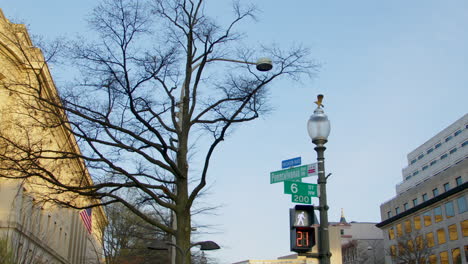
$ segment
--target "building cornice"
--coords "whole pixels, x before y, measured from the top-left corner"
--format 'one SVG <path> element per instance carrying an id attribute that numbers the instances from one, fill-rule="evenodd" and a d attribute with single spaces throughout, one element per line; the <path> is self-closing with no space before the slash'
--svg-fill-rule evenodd
<path id="1" fill-rule="evenodd" d="M 401 213 L 385 220 L 375 225 L 379 228 L 381 228 L 390 224 L 391 224 L 396 221 L 409 215 L 419 211 L 443 200 L 451 196 L 455 195 L 464 191 L 468 188 L 468 182 L 466 182 L 441 194 L 420 204 Z"/>

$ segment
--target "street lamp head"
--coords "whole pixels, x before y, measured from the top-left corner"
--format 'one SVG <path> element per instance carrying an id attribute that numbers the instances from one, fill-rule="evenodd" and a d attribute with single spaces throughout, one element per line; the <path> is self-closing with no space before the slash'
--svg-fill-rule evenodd
<path id="1" fill-rule="evenodd" d="M 330 123 L 327 116 L 323 110 L 323 106 L 321 102 L 323 98 L 323 95 L 318 95 L 319 101 L 318 105 L 313 114 L 309 119 L 307 124 L 308 132 L 310 137 L 314 143 L 319 142 L 322 144 L 326 143 L 330 132 Z"/>
<path id="2" fill-rule="evenodd" d="M 272 69 L 273 67 L 272 60 L 270 58 L 266 58 L 266 57 L 264 58 L 259 58 L 256 63 L 256 69 L 259 71 L 268 71 Z"/>
<path id="3" fill-rule="evenodd" d="M 192 245 L 193 246 L 199 245 L 200 246 L 200 250 L 204 251 L 207 250 L 215 250 L 220 249 L 220 246 L 216 243 L 213 241 L 201 241 L 203 242 L 198 242 Z"/>

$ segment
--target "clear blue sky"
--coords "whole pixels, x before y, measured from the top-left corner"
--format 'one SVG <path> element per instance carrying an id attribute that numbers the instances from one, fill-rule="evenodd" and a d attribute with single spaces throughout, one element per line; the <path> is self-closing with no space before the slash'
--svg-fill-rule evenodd
<path id="1" fill-rule="evenodd" d="M 213 205 L 222 204 L 216 215 L 196 220 L 217 225 L 214 234 L 207 234 L 196 238 L 214 240 L 224 248 L 210 255 L 218 257 L 221 263 L 229 263 L 246 259 L 270 259 L 289 254 L 288 208 L 293 206 L 290 196 L 283 194 L 282 184 L 269 185 L 269 172 L 280 169 L 281 160 L 301 156 L 304 164 L 314 162 L 315 154 L 306 130 L 306 122 L 314 108 L 312 103 L 318 93 L 325 93 L 325 110 L 331 120 L 332 130 L 326 152 L 326 169 L 333 174 L 328 182 L 329 221 L 338 221 L 343 207 L 347 221 L 380 222 L 379 205 L 395 195 L 395 185 L 402 180 L 401 170 L 407 164 L 406 154 L 465 114 L 468 109 L 468 1 L 460 0 L 375 1 L 371 0 L 341 1 L 296 0 L 292 1 L 256 0 L 256 5 L 262 10 L 257 23 L 244 24 L 248 42 L 253 45 L 274 42 L 284 47 L 300 43 L 310 48 L 316 61 L 322 64 L 321 70 L 313 80 L 305 79 L 300 83 L 281 81 L 271 87 L 272 104 L 276 111 L 261 119 L 240 127 L 219 148 L 211 169 L 209 194 L 205 200 Z M 0 0 L 0 6 L 7 17 L 21 20 L 29 24 L 31 33 L 50 37 L 66 34 L 72 36 L 75 32 L 86 33 L 85 17 L 96 1 L 30 0 Z M 230 1 L 211 0 L 209 10 L 217 13 L 221 20 Z"/>

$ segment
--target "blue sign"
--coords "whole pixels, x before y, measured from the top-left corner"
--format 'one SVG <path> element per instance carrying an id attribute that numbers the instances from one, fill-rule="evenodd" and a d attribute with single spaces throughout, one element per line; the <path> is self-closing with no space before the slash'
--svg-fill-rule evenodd
<path id="1" fill-rule="evenodd" d="M 283 169 L 295 166 L 301 165 L 301 157 L 298 157 L 290 159 L 286 160 L 283 160 L 282 163 L 282 167 Z"/>

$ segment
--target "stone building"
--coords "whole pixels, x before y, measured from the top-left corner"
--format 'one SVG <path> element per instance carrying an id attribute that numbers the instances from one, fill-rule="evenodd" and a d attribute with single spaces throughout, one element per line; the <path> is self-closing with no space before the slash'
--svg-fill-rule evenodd
<path id="1" fill-rule="evenodd" d="M 62 127 L 58 126 L 52 129 L 38 126 L 28 126 L 34 122 L 38 123 L 45 122 L 54 117 L 36 112 L 43 105 L 34 104 L 33 98 L 24 95 L 35 92 L 59 103 L 55 86 L 41 50 L 34 46 L 24 25 L 11 23 L 0 9 L 0 177 L 0 246 L 6 246 L 15 259 L 15 263 L 36 264 L 48 263 L 53 264 L 57 263 L 70 264 L 98 263 L 102 261 L 102 227 L 107 223 L 104 211 L 100 208 L 83 211 L 58 205 L 49 201 L 64 198 L 65 194 L 58 193 L 48 182 L 17 177 L 26 173 L 50 173 L 64 181 L 75 181 L 84 184 L 92 181 L 83 162 L 77 160 L 70 162 L 47 159 L 47 153 L 40 153 L 42 158 L 32 159 L 14 151 L 24 147 L 36 148 L 39 152 L 44 144 L 50 149 L 80 153 L 75 138 Z M 66 197 L 78 207 L 86 206 L 90 201 L 82 197 Z M 41 163 L 45 171 L 34 171 L 32 163 L 21 162 L 29 158 L 29 162 Z M 80 175 L 79 179 L 74 175 Z"/>
<path id="2" fill-rule="evenodd" d="M 417 148 L 408 155 L 408 166 L 403 169 L 403 181 L 396 186 L 397 196 L 382 204 L 380 208 L 382 222 L 376 225 L 384 231 L 384 241 L 386 253 L 386 263 L 404 263 L 406 258 L 419 254 L 418 258 L 427 260 L 431 263 L 468 263 L 468 208 L 467 204 L 468 170 L 468 113 Z"/>

